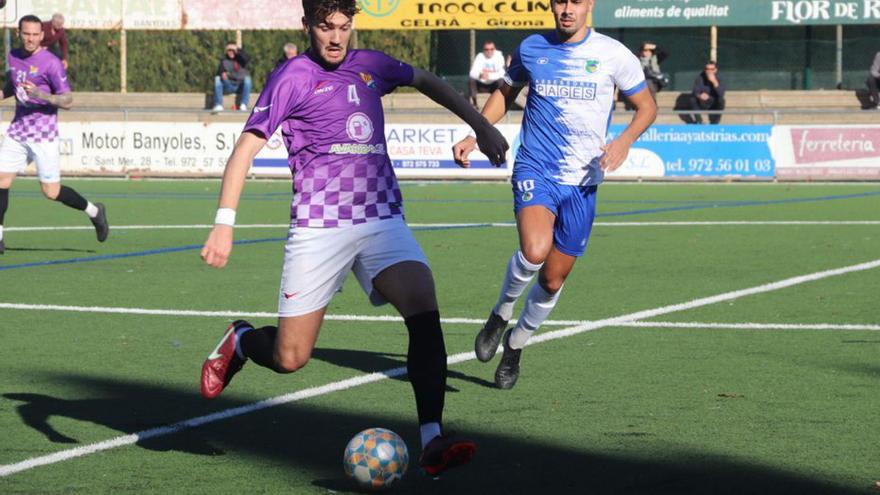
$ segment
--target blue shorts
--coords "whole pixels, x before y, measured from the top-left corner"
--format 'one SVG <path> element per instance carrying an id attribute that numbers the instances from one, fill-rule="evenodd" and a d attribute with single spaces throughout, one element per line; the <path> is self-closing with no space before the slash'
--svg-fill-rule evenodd
<path id="1" fill-rule="evenodd" d="M 531 170 L 514 171 L 512 179 L 514 199 L 514 210 L 517 214 L 524 207 L 539 205 L 545 207 L 556 216 L 554 227 L 554 245 L 561 252 L 568 255 L 578 257 L 583 255 L 587 247 L 595 214 L 597 186 L 575 186 L 556 183 Z"/>

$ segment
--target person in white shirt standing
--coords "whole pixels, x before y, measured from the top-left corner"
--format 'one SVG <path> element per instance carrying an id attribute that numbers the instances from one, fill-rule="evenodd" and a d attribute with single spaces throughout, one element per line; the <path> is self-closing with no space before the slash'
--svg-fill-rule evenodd
<path id="1" fill-rule="evenodd" d="M 484 42 L 482 52 L 478 53 L 475 57 L 469 73 L 469 96 L 474 106 L 478 106 L 476 97 L 478 93 L 492 93 L 501 86 L 506 70 L 505 60 L 502 51 L 496 49 L 495 42 L 488 40 Z"/>

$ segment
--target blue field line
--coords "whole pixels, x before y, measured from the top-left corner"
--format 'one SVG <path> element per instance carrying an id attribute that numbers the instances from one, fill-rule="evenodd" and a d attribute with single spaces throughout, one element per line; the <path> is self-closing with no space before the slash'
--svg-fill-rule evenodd
<path id="1" fill-rule="evenodd" d="M 598 213 L 596 217 L 611 217 L 650 214 L 673 211 L 693 210 L 711 208 L 724 208 L 778 204 L 787 204 L 848 199 L 876 196 L 880 195 L 880 191 L 808 198 L 796 198 L 780 200 L 726 202 L 716 202 L 709 204 L 687 205 L 672 207 L 638 210 L 622 212 Z M 8 265 L 0 265 L 0 271 L 21 268 L 91 262 L 134 257 L 138 257 L 200 249 L 203 245 L 199 244 L 142 251 L 58 260 L 45 261 Z M 494 223 L 427 226 L 411 227 L 415 231 L 437 231 L 459 229 L 471 229 L 492 227 Z M 276 237 L 260 239 L 233 241 L 237 245 L 243 245 L 270 242 L 285 241 L 287 237 Z"/>
<path id="2" fill-rule="evenodd" d="M 620 212 L 601 213 L 596 215 L 596 217 L 610 217 L 638 215 L 667 212 L 716 208 L 730 208 L 752 206 L 758 206 L 780 204 L 790 204 L 810 202 L 831 201 L 876 196 L 880 195 L 880 191 L 869 192 L 840 195 L 805 198 L 795 198 L 779 200 L 762 200 L 723 202 L 715 202 L 707 204 L 698 204 L 659 208 L 636 210 Z"/>
<path id="3" fill-rule="evenodd" d="M 201 244 L 175 247 L 163 248 L 141 251 L 85 257 L 57 260 L 42 261 L 9 265 L 0 265 L 0 271 L 13 269 L 55 265 L 72 264 L 101 261 L 125 258 L 139 257 L 179 252 L 193 250 L 199 250 L 204 246 Z M 286 237 L 276 237 L 259 239 L 234 241 L 233 245 L 243 245 L 283 241 L 287 239 Z"/>
<path id="4" fill-rule="evenodd" d="M 56 265 L 74 264 L 137 257 L 149 256 L 195 250 L 199 250 L 204 246 L 202 244 L 162 248 L 141 251 L 65 259 L 59 260 L 52 260 L 6 265 L 0 265 L 0 271 L 14 269 Z M 491 223 L 483 224 L 454 225 L 440 226 L 425 226 L 413 227 L 412 231 L 429 231 L 492 227 Z M 233 245 L 243 245 L 273 242 L 286 241 L 288 237 L 274 237 L 258 239 L 233 241 Z"/>

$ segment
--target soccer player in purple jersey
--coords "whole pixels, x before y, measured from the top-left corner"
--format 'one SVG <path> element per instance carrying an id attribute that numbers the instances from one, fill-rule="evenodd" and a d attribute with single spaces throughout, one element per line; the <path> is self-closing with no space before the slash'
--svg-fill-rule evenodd
<path id="1" fill-rule="evenodd" d="M 85 211 L 95 228 L 98 241 L 106 241 L 109 231 L 104 204 L 89 202 L 73 189 L 60 184 L 59 148 L 57 122 L 57 108 L 71 109 L 73 98 L 64 67 L 58 58 L 40 45 L 43 35 L 41 19 L 33 15 L 26 15 L 19 20 L 19 36 L 23 47 L 10 52 L 7 59 L 7 78 L 3 93 L 3 99 L 14 95 L 16 99 L 16 111 L 12 122 L 0 147 L 0 254 L 4 253 L 3 225 L 5 213 L 8 208 L 9 190 L 17 174 L 27 166 L 28 161 L 35 162 L 43 194 L 49 199 L 58 201 L 69 207 Z"/>
<path id="2" fill-rule="evenodd" d="M 210 266 L 224 267 L 232 248 L 234 217 L 248 169 L 257 153 L 280 126 L 288 151 L 293 180 L 291 218 L 279 296 L 279 325 L 256 328 L 242 319 L 232 324 L 202 367 L 201 394 L 209 399 L 218 396 L 247 359 L 280 373 L 291 373 L 305 366 L 311 355 L 329 302 L 351 269 L 374 305 L 390 302 L 403 317 L 409 334 L 407 369 L 416 400 L 422 447 L 420 466 L 431 476 L 471 460 L 476 445 L 444 435 L 441 428 L 447 370 L 447 359 L 432 274 L 424 254 L 404 221 L 401 193 L 387 152 L 381 97 L 400 86 L 412 86 L 464 119 L 474 130 L 481 149 L 496 165 L 503 162 L 507 144 L 502 136 L 459 95 L 435 76 L 374 50 L 347 50 L 354 16 L 358 10 L 356 0 L 304 0 L 304 26 L 312 44 L 306 55 L 286 61 L 272 73 L 226 166 L 215 224 L 200 255 Z"/>

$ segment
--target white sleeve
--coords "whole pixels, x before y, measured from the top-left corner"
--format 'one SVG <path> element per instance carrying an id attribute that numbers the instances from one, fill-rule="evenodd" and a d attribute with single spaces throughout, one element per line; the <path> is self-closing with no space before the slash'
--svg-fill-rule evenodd
<path id="1" fill-rule="evenodd" d="M 625 47 L 620 48 L 618 58 L 618 63 L 613 74 L 614 81 L 624 95 L 630 95 L 636 93 L 641 90 L 645 83 L 644 71 L 638 58 Z"/>
<path id="2" fill-rule="evenodd" d="M 506 73 L 504 54 L 500 50 L 496 50 L 495 55 L 496 62 L 494 66 L 495 69 L 490 76 L 489 79 L 494 81 L 503 78 Z"/>
<path id="3" fill-rule="evenodd" d="M 469 75 L 470 79 L 479 79 L 481 71 L 482 71 L 485 64 L 485 58 L 482 52 L 477 54 L 477 55 L 474 59 Z"/>

